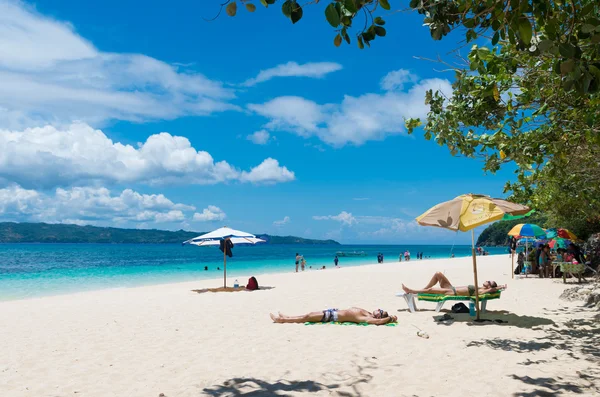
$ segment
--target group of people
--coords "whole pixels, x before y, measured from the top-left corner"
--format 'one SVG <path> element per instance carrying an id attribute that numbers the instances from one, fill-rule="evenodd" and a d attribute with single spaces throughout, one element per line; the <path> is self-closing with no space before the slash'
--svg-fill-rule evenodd
<path id="1" fill-rule="evenodd" d="M 300 265 L 301 271 L 304 271 L 306 266 L 306 261 L 304 257 L 298 253 L 296 253 L 295 260 L 295 271 L 298 272 Z"/>
<path id="2" fill-rule="evenodd" d="M 377 259 L 378 263 L 383 263 L 384 259 L 384 255 L 382 253 L 378 253 L 377 255 Z"/>
<path id="3" fill-rule="evenodd" d="M 366 324 L 381 325 L 397 322 L 397 316 L 391 315 L 385 310 L 379 308 L 371 311 L 356 307 L 346 309 L 342 309 L 332 308 L 320 311 L 311 312 L 306 314 L 294 316 L 290 316 L 279 313 L 276 315 L 270 314 L 271 319 L 276 323 L 335 322 L 368 323 Z M 422 293 L 439 294 L 459 296 L 474 296 L 477 289 L 478 294 L 484 294 L 496 292 L 496 291 L 506 289 L 506 285 L 499 286 L 495 281 L 485 281 L 482 287 L 475 287 L 474 285 L 460 286 L 454 286 L 442 272 L 436 272 L 429 282 L 422 289 L 412 289 L 402 284 L 403 290 L 407 293 Z"/>
<path id="4" fill-rule="evenodd" d="M 403 254 L 402 251 L 399 255 L 398 260 L 401 263 L 403 256 L 405 261 L 410 261 L 411 257 L 410 251 L 408 250 L 406 250 Z M 423 258 L 423 252 L 417 252 L 416 257 L 416 259 L 422 260 Z"/>
<path id="5" fill-rule="evenodd" d="M 540 278 L 556 277 L 560 275 L 556 274 L 552 274 L 552 262 L 570 262 L 585 263 L 585 258 L 580 248 L 575 243 L 570 243 L 566 249 L 562 248 L 558 248 L 555 253 L 551 251 L 551 247 L 547 244 L 540 245 L 536 250 L 531 252 L 529 260 L 525 256 L 523 252 L 519 252 L 517 259 L 517 267 L 515 270 L 515 274 L 527 271 L 532 274 L 538 274 Z M 525 269 L 525 262 L 531 262 L 531 269 Z"/>

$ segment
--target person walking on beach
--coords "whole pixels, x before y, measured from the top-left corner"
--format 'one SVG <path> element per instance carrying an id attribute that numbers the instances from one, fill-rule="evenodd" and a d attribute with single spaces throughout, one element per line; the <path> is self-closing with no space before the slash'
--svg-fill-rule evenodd
<path id="1" fill-rule="evenodd" d="M 334 259 L 334 266 L 337 267 L 338 265 L 339 260 L 337 254 Z"/>
<path id="2" fill-rule="evenodd" d="M 301 258 L 301 271 L 304 271 L 305 270 L 306 262 L 304 257 L 302 255 Z"/>
<path id="3" fill-rule="evenodd" d="M 297 254 L 296 252 L 295 263 L 295 271 L 298 272 L 298 269 L 301 257 L 298 252 Z"/>
<path id="4" fill-rule="evenodd" d="M 475 296 L 475 285 L 461 286 L 453 286 L 446 276 L 440 272 L 436 272 L 428 284 L 423 289 L 412 289 L 402 284 L 402 289 L 407 293 L 415 294 L 422 293 L 461 296 Z M 501 290 L 506 289 L 506 285 L 499 286 L 495 281 L 487 281 L 483 283 L 483 287 L 479 287 L 478 290 L 479 295 L 495 292 Z M 439 283 L 439 287 L 435 286 Z"/>
<path id="5" fill-rule="evenodd" d="M 344 310 L 334 309 L 329 309 L 321 311 L 313 312 L 297 316 L 287 316 L 280 313 L 276 316 L 270 312 L 271 319 L 276 323 L 294 323 L 317 322 L 327 323 L 328 322 L 340 322 L 365 323 L 377 325 L 383 325 L 397 322 L 397 317 L 389 314 L 385 311 L 381 309 L 377 309 L 372 312 L 356 307 Z"/>

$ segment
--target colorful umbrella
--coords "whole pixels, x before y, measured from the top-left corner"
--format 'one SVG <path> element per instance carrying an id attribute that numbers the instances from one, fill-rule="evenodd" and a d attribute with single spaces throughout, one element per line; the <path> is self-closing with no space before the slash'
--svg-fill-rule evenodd
<path id="1" fill-rule="evenodd" d="M 540 227 L 534 224 L 518 224 L 511 229 L 508 233 L 508 235 L 513 236 L 529 237 L 546 238 L 546 232 Z"/>
<path id="2" fill-rule="evenodd" d="M 577 236 L 571 232 L 567 229 L 560 228 L 556 229 L 557 228 L 547 229 L 547 234 L 548 238 L 553 238 L 560 237 L 558 238 L 568 239 L 573 241 L 578 240 Z"/>
<path id="3" fill-rule="evenodd" d="M 566 249 L 571 242 L 570 240 L 562 238 L 553 238 L 549 243 L 550 248 L 556 249 L 561 248 Z"/>
<path id="4" fill-rule="evenodd" d="M 520 215 L 528 213 L 531 209 L 526 206 L 483 195 L 470 194 L 466 194 L 457 197 L 452 200 L 438 204 L 427 211 L 416 219 L 419 224 L 425 226 L 432 226 L 444 228 L 456 231 L 472 231 L 472 250 L 475 290 L 477 317 L 479 321 L 479 300 L 476 258 L 474 236 L 474 228 L 481 225 L 502 219 L 505 214 Z"/>

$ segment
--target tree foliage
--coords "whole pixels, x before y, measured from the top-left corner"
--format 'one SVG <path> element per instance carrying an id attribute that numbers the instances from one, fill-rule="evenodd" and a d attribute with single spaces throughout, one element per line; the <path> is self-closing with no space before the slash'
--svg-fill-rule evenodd
<path id="1" fill-rule="evenodd" d="M 455 74 L 452 93 L 447 97 L 438 92 L 428 92 L 425 99 L 432 109 L 426 120 L 412 119 L 405 121 L 409 133 L 422 127 L 426 138 L 448 148 L 453 155 L 483 159 L 485 171 L 493 173 L 508 164 L 516 168 L 516 178 L 504 187 L 516 199 L 546 213 L 556 226 L 571 227 L 577 233 L 586 235 L 600 227 L 600 4 L 597 0 L 411 0 L 405 2 L 381 0 L 316 0 L 302 6 L 322 4 L 325 20 L 334 30 L 334 46 L 352 42 L 349 31 L 354 31 L 359 49 L 386 34 L 385 26 L 391 8 L 417 11 L 421 15 L 434 40 L 441 40 L 455 30 L 472 47 L 466 58 L 452 64 L 445 62 Z M 301 7 L 296 0 L 261 0 L 262 5 L 269 6 L 281 3 L 286 17 L 285 7 Z M 252 1 L 237 0 L 246 4 Z"/>

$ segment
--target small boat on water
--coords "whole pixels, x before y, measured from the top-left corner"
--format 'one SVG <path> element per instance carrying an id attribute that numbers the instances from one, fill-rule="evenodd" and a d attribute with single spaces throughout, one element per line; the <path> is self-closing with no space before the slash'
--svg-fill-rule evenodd
<path id="1" fill-rule="evenodd" d="M 336 256 L 341 257 L 358 257 L 367 256 L 367 254 L 363 251 L 358 251 L 346 252 L 338 251 L 340 252 L 336 252 Z"/>

